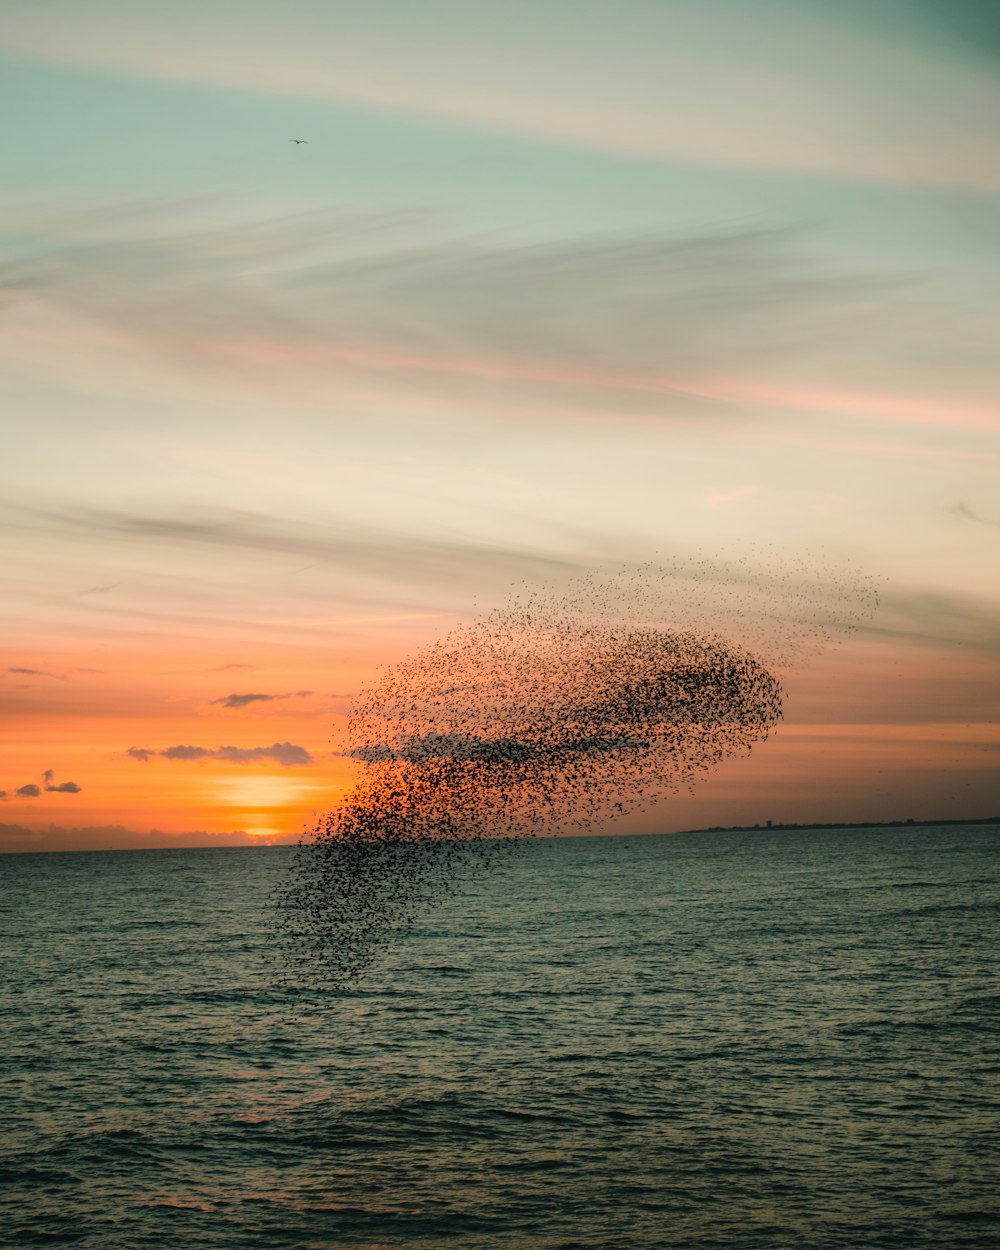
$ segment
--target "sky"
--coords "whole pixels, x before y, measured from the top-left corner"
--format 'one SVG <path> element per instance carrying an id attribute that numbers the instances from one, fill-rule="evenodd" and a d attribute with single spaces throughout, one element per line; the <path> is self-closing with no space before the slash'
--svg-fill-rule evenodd
<path id="1" fill-rule="evenodd" d="M 1000 17 L 983 0 L 423 0 L 173 0 L 0 0 L 0 409 L 4 454 L 0 462 L 0 851 L 292 842 L 343 798 L 359 765 L 337 749 L 347 707 L 382 669 L 504 598 L 510 587 L 624 562 L 747 549 L 859 571 L 880 584 L 879 612 L 786 679 L 785 723 L 769 742 L 682 797 L 606 829 L 636 832 L 755 822 L 977 817 L 1000 813 L 1000 364 Z"/>

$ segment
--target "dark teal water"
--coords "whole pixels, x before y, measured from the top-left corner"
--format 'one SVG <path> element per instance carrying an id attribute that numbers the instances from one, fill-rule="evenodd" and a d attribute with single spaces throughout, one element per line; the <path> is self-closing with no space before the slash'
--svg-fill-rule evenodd
<path id="1" fill-rule="evenodd" d="M 71 1244 L 98 1250 L 386 1247 L 549 1250 L 577 1248 L 991 1247 L 999 1245 L 998 1084 L 1000 840 L 996 829 L 953 828 L 566 840 L 538 843 L 440 908 L 375 980 L 297 1026 L 266 1013 L 261 906 L 291 852 L 257 849 L 3 856 L 2 1247 Z"/>

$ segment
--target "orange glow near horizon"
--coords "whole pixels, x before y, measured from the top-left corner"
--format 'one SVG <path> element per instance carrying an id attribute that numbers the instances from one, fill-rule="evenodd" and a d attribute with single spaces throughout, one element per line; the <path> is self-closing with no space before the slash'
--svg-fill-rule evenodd
<path id="1" fill-rule="evenodd" d="M 229 668 L 217 652 L 181 642 L 168 654 L 136 648 L 113 656 L 65 651 L 34 674 L 9 671 L 29 667 L 20 653 L 0 658 L 6 704 L 16 719 L 16 731 L 8 718 L 4 747 L 4 775 L 0 785 L 9 795 L 0 808 L 0 823 L 44 829 L 51 825 L 79 827 L 117 825 L 172 834 L 200 832 L 222 837 L 238 831 L 262 840 L 299 838 L 315 812 L 329 808 L 349 781 L 355 765 L 337 754 L 331 739 L 343 717 L 344 701 L 337 692 L 354 690 L 359 677 L 311 649 L 257 646 L 246 660 Z M 131 757 L 129 748 L 160 752 L 178 746 L 251 752 L 287 743 L 308 753 L 311 762 L 258 759 Z M 80 793 L 45 791 L 39 765 L 53 769 L 55 783 L 76 782 Z M 233 708 L 221 702 L 233 693 L 271 695 Z M 37 797 L 18 798 L 16 789 L 33 783 L 43 790 Z M 316 686 L 319 673 L 326 689 L 304 694 L 307 678 Z"/>
<path id="2" fill-rule="evenodd" d="M 351 691 L 364 685 L 374 667 L 351 672 L 331 666 L 329 654 L 282 647 L 258 647 L 244 663 L 253 667 L 227 667 L 220 652 L 190 643 L 165 656 L 137 650 L 115 656 L 65 651 L 51 677 L 11 674 L 10 668 L 25 667 L 22 656 L 3 656 L 5 694 L 31 694 L 36 704 L 8 716 L 4 748 L 6 799 L 0 808 L 0 851 L 97 844 L 105 827 L 125 826 L 113 845 L 147 845 L 149 829 L 169 839 L 197 833 L 199 843 L 296 841 L 348 793 L 361 766 L 336 752 L 347 703 L 319 692 L 227 708 L 218 701 L 234 691 L 300 692 L 313 683 Z M 1000 727 L 990 721 L 949 720 L 934 689 L 981 683 L 989 674 L 988 660 L 916 646 L 902 652 L 880 642 L 856 642 L 821 657 L 806 674 L 791 675 L 785 720 L 769 742 L 700 781 L 694 800 L 682 795 L 648 815 L 643 829 L 740 822 L 768 805 L 768 819 L 822 820 L 829 812 L 814 810 L 818 796 L 840 779 L 845 799 L 842 819 L 910 815 L 883 809 L 886 777 L 903 777 L 923 760 L 945 762 L 940 800 L 940 815 L 979 813 L 990 792 L 991 763 L 1000 749 Z M 312 762 L 283 765 L 274 759 L 138 759 L 128 756 L 130 746 L 159 751 L 179 745 L 250 750 L 275 744 L 295 744 L 308 752 Z M 898 723 L 884 719 L 918 676 L 927 691 L 927 710 L 912 709 Z M 53 784 L 78 783 L 79 794 L 45 790 L 38 762 L 54 771 Z M 27 783 L 40 786 L 40 796 L 20 799 L 12 792 Z M 96 829 L 94 835 L 48 835 L 50 825 L 69 830 Z M 636 831 L 633 818 L 620 831 Z M 883 719 L 865 720 L 878 708 Z M 326 667 L 327 681 L 315 681 Z"/>

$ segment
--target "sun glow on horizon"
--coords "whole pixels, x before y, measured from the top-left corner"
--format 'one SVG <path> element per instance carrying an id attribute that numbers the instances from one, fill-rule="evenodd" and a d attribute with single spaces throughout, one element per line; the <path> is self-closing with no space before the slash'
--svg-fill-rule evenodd
<path id="1" fill-rule="evenodd" d="M 0 534 L 4 574 L 0 655 L 0 850 L 290 841 L 344 801 L 360 771 L 341 751 L 354 708 L 380 673 L 524 586 L 556 584 L 583 569 L 745 549 L 867 571 L 885 587 L 878 614 L 845 649 L 796 678 L 782 730 L 755 756 L 648 819 L 642 830 L 779 821 L 980 815 L 994 809 L 1000 667 L 998 564 L 1000 446 L 1000 177 L 999 89 L 966 5 L 664 0 L 659 4 L 317 3 L 289 0 L 274 20 L 232 0 L 179 4 L 8 0 L 1 31 L 5 114 L 18 119 L 17 141 L 4 149 L 0 281 Z"/>

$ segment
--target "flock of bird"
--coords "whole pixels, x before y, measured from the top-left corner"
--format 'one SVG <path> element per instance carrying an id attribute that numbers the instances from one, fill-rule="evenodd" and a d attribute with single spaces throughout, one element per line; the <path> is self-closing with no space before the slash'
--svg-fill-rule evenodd
<path id="1" fill-rule="evenodd" d="M 356 703 L 349 717 L 345 752 L 364 766 L 345 804 L 328 814 L 297 850 L 291 872 L 276 896 L 275 982 L 290 995 L 349 990 L 399 940 L 418 917 L 527 837 L 586 831 L 680 791 L 769 735 L 782 717 L 782 688 L 776 673 L 860 622 L 876 605 L 872 585 L 851 574 L 816 575 L 784 564 L 764 574 L 743 562 L 689 561 L 629 567 L 610 575 L 588 574 L 557 589 L 528 590 L 387 671 Z M 731 639 L 736 628 L 758 644 L 753 651 Z"/>

